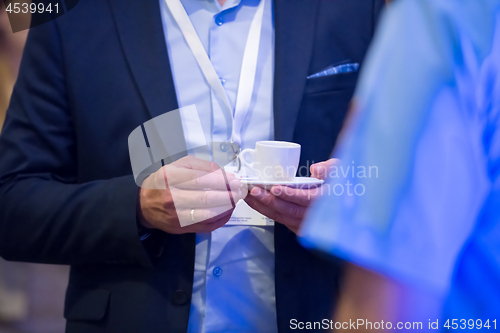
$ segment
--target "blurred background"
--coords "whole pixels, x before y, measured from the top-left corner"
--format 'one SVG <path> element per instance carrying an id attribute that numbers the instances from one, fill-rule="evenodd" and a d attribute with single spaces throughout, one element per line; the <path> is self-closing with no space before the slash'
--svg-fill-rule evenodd
<path id="1" fill-rule="evenodd" d="M 64 332 L 65 324 L 63 317 L 63 303 L 65 290 L 67 285 L 69 268 L 65 266 L 42 265 L 7 262 L 0 258 L 0 333 L 51 333 Z M 10 97 L 17 75 L 24 45 L 28 31 L 12 33 L 4 6 L 0 3 L 0 131 L 3 124 Z"/>

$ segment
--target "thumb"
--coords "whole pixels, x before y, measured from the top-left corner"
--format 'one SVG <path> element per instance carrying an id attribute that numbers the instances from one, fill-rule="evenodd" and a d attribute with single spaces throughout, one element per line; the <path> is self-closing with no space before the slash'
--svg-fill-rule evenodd
<path id="1" fill-rule="evenodd" d="M 340 161 L 339 160 L 334 158 L 332 158 L 332 159 L 314 164 L 310 167 L 311 176 L 318 179 L 325 179 L 327 176 L 329 168 Z"/>

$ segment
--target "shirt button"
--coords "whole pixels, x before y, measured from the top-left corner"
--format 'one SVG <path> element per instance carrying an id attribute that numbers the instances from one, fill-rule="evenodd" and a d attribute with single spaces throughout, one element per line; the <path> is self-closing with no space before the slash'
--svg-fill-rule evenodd
<path id="1" fill-rule="evenodd" d="M 213 270 L 213 275 L 217 277 L 220 277 L 222 274 L 222 269 L 219 267 L 215 267 Z"/>
<path id="2" fill-rule="evenodd" d="M 215 23 L 219 26 L 220 26 L 224 23 L 222 18 L 218 16 L 217 18 L 216 16 Z"/>
<path id="3" fill-rule="evenodd" d="M 223 87 L 225 84 L 226 80 L 222 78 L 219 78 L 222 85 Z"/>

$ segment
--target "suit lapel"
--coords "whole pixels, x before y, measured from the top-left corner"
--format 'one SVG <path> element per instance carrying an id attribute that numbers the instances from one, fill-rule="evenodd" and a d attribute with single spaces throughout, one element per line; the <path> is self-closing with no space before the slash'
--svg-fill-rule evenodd
<path id="1" fill-rule="evenodd" d="M 178 104 L 168 56 L 160 10 L 159 1 L 129 0 L 109 0 L 124 52 L 134 78 L 148 110 L 152 118 L 178 108 Z"/>
<path id="2" fill-rule="evenodd" d="M 125 55 L 151 118 L 178 108 L 178 104 L 168 56 L 160 10 L 158 1 L 128 0 L 109 0 Z M 292 140 L 295 125 L 305 85 L 312 52 L 317 0 L 274 0 L 275 43 L 274 105 L 275 140 Z"/>
<path id="3" fill-rule="evenodd" d="M 275 140 L 292 141 L 293 134 L 309 68 L 313 45 L 315 21 L 318 0 L 274 0 L 275 48 L 274 100 L 274 116 Z"/>
<path id="4" fill-rule="evenodd" d="M 274 0 L 275 50 L 274 97 L 274 118 L 275 140 L 288 141 L 293 140 L 293 134 L 300 105 L 305 85 L 312 52 L 315 16 L 317 5 L 317 0 Z M 275 244 L 276 300 L 278 329 L 286 331 L 289 324 L 290 314 L 295 314 L 299 312 L 299 304 L 287 296 L 290 289 L 296 287 L 296 280 L 291 278 L 294 264 L 290 259 L 290 245 L 296 244 L 295 237 L 285 226 L 275 223 Z"/>

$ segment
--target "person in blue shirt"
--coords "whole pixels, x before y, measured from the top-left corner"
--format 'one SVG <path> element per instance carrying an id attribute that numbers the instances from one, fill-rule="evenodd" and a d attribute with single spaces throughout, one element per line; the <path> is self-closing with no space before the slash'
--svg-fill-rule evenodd
<path id="1" fill-rule="evenodd" d="M 402 329 L 425 331 L 448 330 L 494 330 L 500 327 L 500 106 L 500 0 L 402 0 L 393 4 L 387 12 L 369 55 L 356 92 L 354 109 L 334 154 L 340 161 L 328 170 L 329 179 L 323 191 L 329 191 L 312 205 L 300 232 L 302 243 L 307 247 L 320 250 L 349 261 L 335 324 L 358 320 L 362 331 Z"/>

